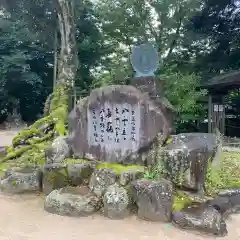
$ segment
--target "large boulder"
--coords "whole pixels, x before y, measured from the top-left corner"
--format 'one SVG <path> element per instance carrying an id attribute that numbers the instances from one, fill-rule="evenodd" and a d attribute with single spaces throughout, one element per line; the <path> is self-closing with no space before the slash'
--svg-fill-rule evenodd
<path id="1" fill-rule="evenodd" d="M 227 232 L 226 224 L 220 212 L 219 212 L 213 207 L 202 204 L 198 205 L 189 207 L 185 207 L 182 211 L 174 212 L 172 214 L 172 220 L 174 225 L 180 228 L 199 231 L 217 236 L 224 236 L 228 233 Z"/>
<path id="2" fill-rule="evenodd" d="M 167 145 L 165 149 L 165 156 L 164 161 L 167 172 L 168 177 L 176 183 L 183 186 L 197 191 L 203 193 L 206 173 L 207 167 L 209 162 L 213 161 L 215 162 L 220 160 L 215 157 L 219 144 L 219 140 L 217 136 L 213 134 L 205 133 L 186 133 L 184 134 L 180 134 L 173 138 L 172 142 Z"/>
<path id="3" fill-rule="evenodd" d="M 104 216 L 105 216 L 112 219 L 121 219 L 125 217 L 129 216 L 132 208 L 132 202 L 133 204 L 131 197 L 129 193 L 125 188 L 121 187 L 120 187 L 116 184 L 115 184 L 108 187 L 103 197 L 103 204 Z"/>
<path id="4" fill-rule="evenodd" d="M 40 169 L 41 168 L 32 166 L 34 167 L 26 166 L 28 167 L 21 168 L 17 167 L 10 169 L 8 169 L 4 170 L 3 175 L 1 178 L 0 183 L 0 190 L 6 193 L 20 193 L 29 192 L 40 191 L 41 187 L 41 176 Z"/>
<path id="5" fill-rule="evenodd" d="M 44 208 L 47 212 L 60 215 L 63 215 L 75 217 L 88 216 L 95 213 L 95 212 L 99 210 L 101 206 L 101 202 L 100 199 L 85 186 L 81 186 L 83 187 L 67 187 L 59 189 L 57 189 L 51 192 L 46 198 L 44 204 Z"/>
<path id="6" fill-rule="evenodd" d="M 147 161 L 147 154 L 142 154 L 148 151 L 157 136 L 161 134 L 161 143 L 162 145 L 169 135 L 172 127 L 170 119 L 167 115 L 166 106 L 158 104 L 150 98 L 148 94 L 145 94 L 133 86 L 119 85 L 115 86 L 109 86 L 96 89 L 91 92 L 90 96 L 81 101 L 77 107 L 73 109 L 69 116 L 69 135 L 74 156 L 82 158 L 83 157 L 90 159 L 113 162 L 124 163 L 136 163 L 141 165 L 145 165 Z"/>
<path id="7" fill-rule="evenodd" d="M 138 208 L 138 216 L 143 219 L 153 221 L 168 222 L 171 218 L 172 205 L 173 197 L 173 188 L 172 183 L 166 180 L 161 180 L 157 182 L 145 179 L 137 180 L 131 183 L 131 190 L 133 197 L 137 204 Z"/>

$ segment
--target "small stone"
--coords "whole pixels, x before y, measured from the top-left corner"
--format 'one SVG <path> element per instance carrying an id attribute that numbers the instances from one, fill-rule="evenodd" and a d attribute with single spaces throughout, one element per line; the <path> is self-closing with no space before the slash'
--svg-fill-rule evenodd
<path id="1" fill-rule="evenodd" d="M 45 150 L 45 155 L 46 163 L 49 164 L 56 163 L 60 163 L 66 158 L 70 156 L 70 147 L 68 143 L 68 139 L 69 138 L 60 136 L 55 139 L 50 147 Z"/>
<path id="2" fill-rule="evenodd" d="M 186 208 L 185 208 L 181 211 L 177 212 L 173 212 L 172 217 L 173 224 L 178 227 L 185 229 L 196 230 L 215 235 L 216 236 L 224 236 L 228 233 L 227 232 L 226 224 L 221 214 L 214 208 L 210 206 L 204 205 L 196 205 L 198 206 L 193 206 Z"/>
<path id="3" fill-rule="evenodd" d="M 51 213 L 65 216 L 80 217 L 88 216 L 93 214 L 99 210 L 101 206 L 101 200 L 85 186 L 79 187 L 67 187 L 55 190 L 50 193 L 46 198 L 44 204 L 44 208 L 47 212 Z"/>
<path id="4" fill-rule="evenodd" d="M 138 170 L 140 169 L 129 169 L 121 171 L 120 172 L 120 177 L 119 181 L 120 185 L 125 186 L 127 185 L 132 181 L 136 180 L 143 177 L 144 173 L 145 172 Z"/>
<path id="5" fill-rule="evenodd" d="M 66 186 L 69 185 L 69 181 L 67 168 L 65 164 L 47 164 L 43 166 L 43 178 L 42 182 L 43 188 L 43 193 L 47 195 L 55 189 L 58 189 Z"/>
<path id="6" fill-rule="evenodd" d="M 116 184 L 113 185 L 108 187 L 105 193 L 103 198 L 104 210 L 104 216 L 105 216 L 112 219 L 122 219 L 130 215 L 132 202 L 131 198 L 127 191 L 127 190 L 122 187 L 120 187 Z"/>
<path id="7" fill-rule="evenodd" d="M 145 179 L 140 180 L 132 181 L 131 186 L 133 197 L 137 204 L 138 208 L 138 215 L 140 218 L 152 221 L 157 221 L 166 222 L 170 221 L 171 217 L 171 213 L 173 197 L 173 188 L 172 183 L 166 180 L 154 181 L 149 180 Z"/>
<path id="8" fill-rule="evenodd" d="M 40 191 L 41 179 L 40 169 L 36 167 L 30 167 L 20 168 L 14 167 L 16 168 L 8 169 L 4 170 L 4 173 L 1 179 L 0 183 L 0 187 L 1 191 L 8 193 L 20 193 L 36 191 Z"/>
<path id="9" fill-rule="evenodd" d="M 111 169 L 107 168 L 98 168 L 100 169 L 95 169 L 90 179 L 89 188 L 99 197 L 103 195 L 107 188 L 111 185 L 115 184 L 117 180 L 117 173 Z"/>
<path id="10" fill-rule="evenodd" d="M 76 186 L 83 184 L 88 184 L 91 176 L 94 170 L 93 164 L 86 162 L 84 163 L 69 164 L 67 167 L 68 174 L 71 185 Z"/>

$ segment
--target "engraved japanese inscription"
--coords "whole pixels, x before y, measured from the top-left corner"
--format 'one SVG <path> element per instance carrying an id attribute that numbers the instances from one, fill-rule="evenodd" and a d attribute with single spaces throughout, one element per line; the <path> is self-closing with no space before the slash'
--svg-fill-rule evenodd
<path id="1" fill-rule="evenodd" d="M 88 109 L 88 144 L 91 146 L 95 146 L 99 145 L 106 150 L 111 151 L 119 149 L 123 151 L 132 150 L 134 151 L 138 149 L 139 145 L 140 119 L 140 106 L 136 104 L 135 105 L 131 105 L 127 103 L 119 104 L 112 103 L 108 102 L 104 102 L 99 108 L 95 109 Z"/>

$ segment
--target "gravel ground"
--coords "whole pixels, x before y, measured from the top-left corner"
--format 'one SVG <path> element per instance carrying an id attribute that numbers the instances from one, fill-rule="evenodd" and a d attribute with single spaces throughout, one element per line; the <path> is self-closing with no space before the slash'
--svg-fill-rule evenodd
<path id="1" fill-rule="evenodd" d="M 193 240 L 198 240 L 217 239 L 215 238 L 191 232 L 183 231 L 175 228 L 169 224 L 153 223 L 139 220 L 134 217 L 124 220 L 110 220 L 101 216 L 97 216 L 85 218 L 72 218 L 53 215 L 48 213 L 43 210 L 43 197 L 35 195 L 20 195 L 14 196 L 4 195 L 0 195 L 0 209 L 1 214 L 0 223 L 0 240 L 42 240 L 46 238 L 54 240 L 77 240 L 81 239 L 88 240 L 98 240 L 102 239 L 107 240 L 162 240 L 178 240 L 186 238 Z M 225 237 L 220 239 L 227 240 L 240 240 L 240 215 L 234 215 L 227 221 L 229 234 Z M 9 144 L 15 133 L 12 131 L 0 132 L 0 146 L 3 145 Z"/>

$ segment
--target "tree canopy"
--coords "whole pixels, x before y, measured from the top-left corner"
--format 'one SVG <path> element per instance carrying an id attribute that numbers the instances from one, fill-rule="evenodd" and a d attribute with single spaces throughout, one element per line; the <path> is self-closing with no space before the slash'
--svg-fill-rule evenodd
<path id="1" fill-rule="evenodd" d="M 84 0 L 80 1 L 75 0 L 74 16 L 75 37 L 77 46 L 78 58 L 77 73 L 75 84 L 85 96 L 92 88 L 112 84 L 127 84 L 127 79 L 134 75 L 129 59 L 132 46 L 149 41 L 155 45 L 161 58 L 161 63 L 155 74 L 165 81 L 165 93 L 183 119 L 192 119 L 206 115 L 206 111 L 199 102 L 206 92 L 195 89 L 199 84 L 220 73 L 238 69 L 240 52 L 240 34 L 239 30 L 240 14 L 239 9 L 228 1 L 206 0 L 197 1 L 193 0 L 106 0 L 96 1 Z M 24 120 L 29 121 L 36 119 L 38 114 L 42 113 L 44 102 L 53 89 L 54 67 L 55 61 L 54 56 L 60 57 L 60 46 L 61 36 L 58 30 L 60 26 L 57 20 L 57 0 L 4 0 L 0 13 L 0 95 L 0 120 L 4 120 L 15 104 L 19 101 L 20 111 Z"/>

